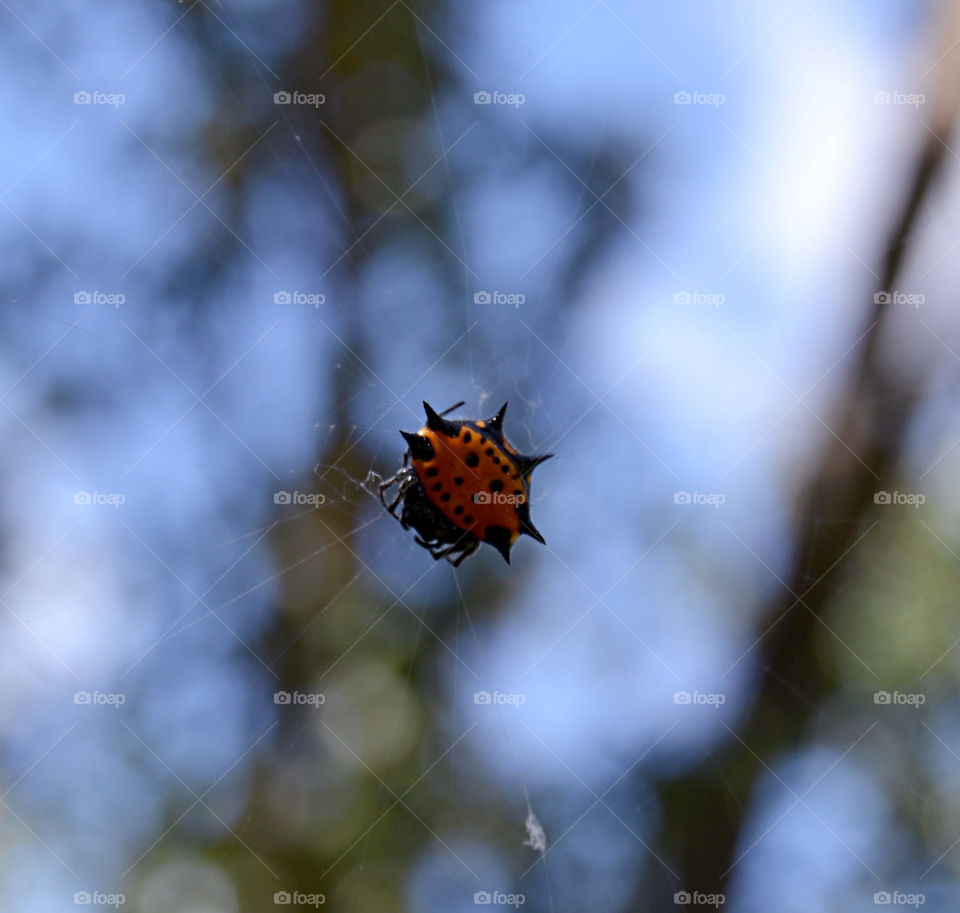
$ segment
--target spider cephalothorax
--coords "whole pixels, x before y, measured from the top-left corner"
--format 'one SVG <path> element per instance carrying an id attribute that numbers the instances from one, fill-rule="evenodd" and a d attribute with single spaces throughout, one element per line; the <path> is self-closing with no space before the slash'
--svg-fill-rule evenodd
<path id="1" fill-rule="evenodd" d="M 393 516 L 402 503 L 399 519 L 404 528 L 413 528 L 418 534 L 416 542 L 429 550 L 435 559 L 446 557 L 455 567 L 484 541 L 497 549 L 509 564 L 510 549 L 522 533 L 545 542 L 529 517 L 530 479 L 534 467 L 553 455 L 522 456 L 503 436 L 502 424 L 507 404 L 490 420 L 448 420 L 443 417 L 462 402 L 440 414 L 424 401 L 427 424 L 416 433 L 400 432 L 409 445 L 400 470 L 380 486 L 380 498 Z M 395 485 L 397 489 L 389 504 L 384 494 Z"/>

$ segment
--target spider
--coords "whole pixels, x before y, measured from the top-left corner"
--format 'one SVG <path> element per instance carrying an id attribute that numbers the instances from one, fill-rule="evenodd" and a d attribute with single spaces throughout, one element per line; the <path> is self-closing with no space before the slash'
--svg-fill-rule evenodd
<path id="1" fill-rule="evenodd" d="M 426 425 L 416 433 L 400 432 L 408 444 L 401 468 L 379 486 L 380 501 L 405 529 L 413 528 L 417 534 L 415 541 L 430 552 L 435 560 L 446 558 L 455 568 L 484 542 L 491 545 L 510 563 L 510 548 L 523 533 L 545 544 L 545 540 L 532 523 L 529 510 L 530 478 L 534 468 L 553 455 L 522 456 L 503 436 L 502 425 L 507 403 L 489 420 L 450 420 L 443 417 L 463 405 L 462 401 L 439 414 L 425 401 Z M 395 486 L 396 490 L 388 503 L 386 493 Z"/>

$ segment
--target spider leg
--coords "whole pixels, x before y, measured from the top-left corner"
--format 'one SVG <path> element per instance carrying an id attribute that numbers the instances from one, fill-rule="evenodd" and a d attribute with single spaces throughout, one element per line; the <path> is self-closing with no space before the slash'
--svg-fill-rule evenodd
<path id="1" fill-rule="evenodd" d="M 399 489 L 388 505 L 383 497 L 383 493 L 381 490 L 381 500 L 390 514 L 396 517 L 395 511 L 397 506 L 402 498 L 402 493 Z"/>
<path id="2" fill-rule="evenodd" d="M 397 516 L 395 512 L 396 508 L 411 485 L 412 481 L 409 470 L 405 467 L 379 485 L 379 493 L 380 499 L 384 507 L 395 517 Z M 397 492 L 388 505 L 385 496 L 386 491 L 394 485 L 397 485 Z"/>
<path id="3" fill-rule="evenodd" d="M 454 545 L 448 545 L 436 539 L 425 541 L 421 537 L 416 537 L 415 541 L 429 551 L 434 560 L 439 560 L 444 557 L 457 547 Z"/>
<path id="4" fill-rule="evenodd" d="M 479 540 L 474 540 L 461 546 L 460 545 L 461 553 L 457 558 L 451 558 L 449 552 L 446 557 L 449 563 L 454 567 L 458 567 L 463 561 L 467 557 L 475 552 L 479 546 Z"/>
<path id="5" fill-rule="evenodd" d="M 446 558 L 454 567 L 458 566 L 464 559 L 477 550 L 480 543 L 475 539 L 469 539 L 464 536 L 451 544 L 440 545 L 436 544 L 432 546 L 426 543 L 420 543 L 429 549 L 435 560 Z"/>
<path id="6" fill-rule="evenodd" d="M 378 488 L 380 499 L 384 507 L 388 507 L 385 497 L 385 492 L 397 482 L 402 472 L 398 472 L 381 483 Z"/>

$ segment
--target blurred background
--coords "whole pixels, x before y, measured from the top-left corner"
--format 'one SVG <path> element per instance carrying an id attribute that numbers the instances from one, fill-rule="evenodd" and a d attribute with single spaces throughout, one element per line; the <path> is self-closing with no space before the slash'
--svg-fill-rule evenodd
<path id="1" fill-rule="evenodd" d="M 278 909 L 457 913 L 488 905 L 537 911 L 866 911 L 882 905 L 956 911 L 960 886 L 960 713 L 958 331 L 960 17 L 955 4 L 924 2 L 679 3 L 210 0 L 39 4 L 1 1 L 0 302 L 0 911 L 67 911 L 90 905 L 146 913 L 242 913 Z M 431 559 L 380 505 L 375 488 L 401 465 L 404 430 L 422 425 L 421 399 L 464 418 L 489 417 L 507 400 L 506 434 L 521 451 L 556 453 L 534 476 L 532 515 L 548 546 L 523 538 L 509 567 L 486 546 L 457 569 Z"/>

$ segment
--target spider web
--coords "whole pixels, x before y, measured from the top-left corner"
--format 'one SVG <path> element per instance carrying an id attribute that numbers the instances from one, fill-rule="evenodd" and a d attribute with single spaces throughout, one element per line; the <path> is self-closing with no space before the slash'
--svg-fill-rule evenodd
<path id="1" fill-rule="evenodd" d="M 593 397 L 583 395 L 587 380 L 574 376 L 566 363 L 568 342 L 575 342 L 573 326 L 552 335 L 542 331 L 542 318 L 563 312 L 551 303 L 566 294 L 564 264 L 576 245 L 572 234 L 563 236 L 541 273 L 537 274 L 523 310 L 497 312 L 495 327 L 488 324 L 490 310 L 471 301 L 480 283 L 460 264 L 466 319 L 434 333 L 403 371 L 388 374 L 378 358 L 352 352 L 335 306 L 315 316 L 327 322 L 303 321 L 327 344 L 328 362 L 348 366 L 353 376 L 335 402 L 321 403 L 299 415 L 285 413 L 281 397 L 245 397 L 250 408 L 281 417 L 291 434 L 310 438 L 312 451 L 287 460 L 282 470 L 274 460 L 246 475 L 256 499 L 283 491 L 324 496 L 320 506 L 279 505 L 251 512 L 261 517 L 250 529 L 234 521 L 226 534 L 218 527 L 201 549 L 177 543 L 169 552 L 158 547 L 135 522 L 132 532 L 154 546 L 163 565 L 149 577 L 125 582 L 133 593 L 148 589 L 171 569 L 191 583 L 190 567 L 225 556 L 213 584 L 206 577 L 197 589 L 205 601 L 180 612 L 182 593 L 163 607 L 144 603 L 143 612 L 163 619 L 158 636 L 147 638 L 132 658 L 151 674 L 177 674 L 176 650 L 186 648 L 201 624 L 216 632 L 225 626 L 216 642 L 228 644 L 255 671 L 247 685 L 252 691 L 274 686 L 265 670 L 279 655 L 288 655 L 334 616 L 357 610 L 357 602 L 371 602 L 370 625 L 385 611 L 403 620 L 404 645 L 413 656 L 428 642 L 438 678 L 451 689 L 440 696 L 441 712 L 457 722 L 476 690 L 495 691 L 498 686 L 499 635 L 517 615 L 539 620 L 529 607 L 532 586 L 548 587 L 556 575 L 569 582 L 565 569 L 548 561 L 532 542 L 509 569 L 501 568 L 499 556 L 474 555 L 459 572 L 431 559 L 380 505 L 375 486 L 398 467 L 405 446 L 397 429 L 414 430 L 421 422 L 418 401 L 426 397 L 439 409 L 461 398 L 468 402 L 457 415 L 476 417 L 492 414 L 504 399 L 511 401 L 506 423 L 509 438 L 526 452 L 558 449 L 561 455 L 552 465 L 553 479 L 561 478 L 565 448 L 574 452 L 577 439 L 600 430 L 618 430 L 614 418 L 599 426 L 581 417 Z M 507 859 L 525 866 L 540 854 L 548 908 L 554 910 L 550 851 L 573 816 L 544 805 L 537 798 L 544 779 L 542 771 L 531 772 L 530 749 L 516 745 L 506 709 L 494 708 L 500 731 L 493 753 L 506 760 L 488 774 L 490 782 L 510 784 L 506 812 L 517 819 L 509 837 L 496 836 L 488 841 Z M 328 213 L 339 213 L 339 232 L 347 225 L 358 256 L 351 269 L 363 275 L 382 251 L 372 240 L 358 238 L 321 158 L 301 137 L 297 122 L 280 108 L 280 129 L 264 141 L 293 189 L 306 230 L 328 231 Z M 259 659 L 248 654 L 279 608 L 280 595 L 302 569 L 321 558 L 336 561 L 347 549 L 355 566 L 331 592 L 300 602 L 292 623 L 297 626 L 282 644 L 274 645 Z M 568 514 L 580 518 L 591 555 L 615 550 L 622 535 L 612 536 L 607 525 L 621 511 L 633 508 L 625 493 L 641 490 L 640 471 L 624 467 L 624 479 L 602 488 L 620 495 L 594 505 L 587 500 L 575 501 L 582 486 L 565 481 L 562 498 L 573 503 Z M 429 775 L 430 781 L 446 779 L 450 817 L 461 812 L 480 763 L 462 757 L 457 748 Z M 451 206 L 452 228 L 443 238 L 455 254 L 467 261 L 469 213 L 463 211 L 461 182 L 446 156 L 440 164 Z M 376 797 L 359 850 L 340 864 L 351 867 L 360 881 L 368 877 L 365 866 L 374 855 L 379 812 L 394 799 L 383 779 L 374 786 Z M 571 220 L 594 204 L 593 172 L 611 138 L 605 125 L 591 141 L 593 152 L 578 171 Z M 492 621 L 487 618 L 488 602 L 472 576 L 485 563 L 497 567 L 496 575 L 509 589 L 504 615 Z M 431 86 L 431 114 L 436 127 L 438 155 L 459 138 L 447 116 L 442 95 Z M 383 581 L 407 583 L 418 576 L 416 619 L 398 606 L 388 608 L 394 597 L 383 589 Z M 82 332 L 103 335 L 99 341 L 120 339 L 136 347 L 130 336 L 142 328 L 135 322 L 125 330 L 84 317 Z M 206 455 L 196 448 L 143 462 L 144 469 L 160 466 L 173 475 L 178 462 L 202 466 Z M 285 733 L 281 742 L 283 756 L 272 765 L 277 769 L 297 751 L 310 723 L 305 719 L 295 732 Z M 210 290 L 189 272 L 173 286 L 191 300 L 205 300 Z M 455 605 L 454 637 L 441 645 L 435 631 L 438 611 Z M 250 804 L 245 821 L 233 829 L 238 843 L 264 825 L 257 815 L 259 804 Z M 177 358 L 184 353 L 173 347 L 149 353 L 137 350 L 147 364 L 155 354 L 173 363 L 172 369 L 192 380 Z M 444 52 L 435 48 L 433 31 L 424 23 L 416 28 L 424 60 Z M 535 478 L 535 500 L 555 505 L 561 498 L 560 488 Z M 422 671 L 412 665 L 405 670 L 403 701 L 414 701 Z M 631 464 L 653 473 L 658 468 L 636 441 L 631 441 Z M 71 365 L 51 385 L 63 387 L 93 367 Z M 107 445 L 96 456 L 98 469 L 126 457 Z M 403 736 L 398 717 L 387 737 L 385 755 L 391 755 Z M 284 537 L 286 531 L 314 518 L 316 535 Z M 232 97 L 251 125 L 259 122 L 242 93 Z M 536 633 L 546 647 L 563 632 L 544 625 Z M 255 66 L 256 80 L 268 95 L 277 87 Z M 636 549 L 655 547 L 660 529 L 655 529 Z M 213 510 L 186 499 L 184 513 Z M 394 346 L 393 325 L 384 325 L 379 335 Z M 236 337 L 232 326 L 211 334 L 218 340 Z M 470 654 L 480 659 L 471 663 L 480 681 L 459 661 Z M 316 674 L 334 679 L 342 668 L 331 665 Z M 295 543 L 293 555 L 274 546 L 280 540 Z M 198 362 L 207 356 L 199 349 L 187 352 Z M 28 620 L 43 623 L 45 613 L 41 609 Z M 454 724 L 441 732 L 460 736 Z M 548 760 L 546 748 L 538 748 L 540 759 Z M 284 160 L 287 151 L 297 153 L 295 160 Z M 260 377 L 265 383 L 272 372 L 263 370 Z M 397 330 L 400 346 L 409 340 Z M 587 714 L 571 717 L 582 724 Z M 543 528 L 552 545 L 551 528 Z M 140 402 L 141 411 L 155 404 Z M 21 770 L 34 759 L 27 755 Z M 571 562 L 570 549 L 561 556 Z M 357 285 L 342 286 L 355 293 Z M 38 437 L 48 437 L 41 426 Z"/>

